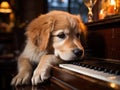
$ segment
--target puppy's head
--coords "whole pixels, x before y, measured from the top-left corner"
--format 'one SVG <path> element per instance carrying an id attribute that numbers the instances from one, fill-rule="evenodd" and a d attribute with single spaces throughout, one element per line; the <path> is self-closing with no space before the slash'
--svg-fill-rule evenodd
<path id="1" fill-rule="evenodd" d="M 34 45 L 36 45 L 42 51 L 47 50 L 45 51 L 50 51 L 47 53 L 53 52 L 48 50 L 50 50 L 51 46 L 53 51 L 55 55 L 63 60 L 67 61 L 76 59 L 77 58 L 82 58 L 84 55 L 84 49 L 81 43 L 81 39 L 80 41 L 81 36 L 85 36 L 86 34 L 86 28 L 82 21 L 81 20 L 79 16 L 73 15 L 66 12 L 60 11 L 53 11 L 47 14 L 43 15 L 42 15 L 33 21 L 32 22 L 28 27 L 28 29 L 26 33 L 28 37 L 28 39 L 32 41 Z"/>

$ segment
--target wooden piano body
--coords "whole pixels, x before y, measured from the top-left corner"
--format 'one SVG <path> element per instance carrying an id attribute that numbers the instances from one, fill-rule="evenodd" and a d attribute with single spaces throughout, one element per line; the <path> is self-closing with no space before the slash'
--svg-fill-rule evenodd
<path id="1" fill-rule="evenodd" d="M 87 42 L 87 46 L 85 46 L 86 50 L 86 59 L 80 62 L 84 64 L 85 63 L 93 65 L 103 65 L 107 67 L 114 68 L 120 70 L 120 16 L 115 16 L 112 18 L 107 18 L 104 20 L 97 21 L 92 23 L 86 23 L 86 24 L 88 27 L 88 33 Z M 8 89 L 13 90 L 41 90 L 39 89 L 46 90 L 120 90 L 120 85 L 109 82 L 104 81 L 102 80 L 96 79 L 92 77 L 77 73 L 63 68 L 61 68 L 58 66 L 53 66 L 51 73 L 51 75 L 52 75 L 47 84 L 42 84 L 38 86 L 33 86 L 13 87 L 10 86 L 10 81 L 14 74 L 14 71 L 16 71 L 16 63 L 13 59 L 12 62 L 4 62 L 0 61 L 0 69 L 2 72 L 0 73 L 2 73 L 0 77 L 0 88 L 6 90 Z M 104 61 L 106 63 L 100 63 Z M 10 67 L 12 68 L 9 68 Z"/>

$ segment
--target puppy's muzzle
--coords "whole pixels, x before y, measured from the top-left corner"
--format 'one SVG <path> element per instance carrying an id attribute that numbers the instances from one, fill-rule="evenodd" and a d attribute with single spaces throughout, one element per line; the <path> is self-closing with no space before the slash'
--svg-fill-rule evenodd
<path id="1" fill-rule="evenodd" d="M 72 51 L 77 57 L 81 57 L 83 53 L 83 50 L 77 48 Z"/>

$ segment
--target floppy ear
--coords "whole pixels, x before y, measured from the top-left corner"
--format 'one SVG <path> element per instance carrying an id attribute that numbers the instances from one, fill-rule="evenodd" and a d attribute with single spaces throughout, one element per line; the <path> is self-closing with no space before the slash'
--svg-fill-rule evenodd
<path id="1" fill-rule="evenodd" d="M 47 15 L 42 15 L 37 18 L 30 23 L 27 29 L 26 36 L 27 34 L 28 39 L 32 41 L 34 45 L 35 45 L 42 51 L 46 49 L 48 45 L 50 36 L 50 32 L 53 30 L 54 26 L 54 21 L 53 17 L 50 16 L 46 14 Z"/>
<path id="2" fill-rule="evenodd" d="M 81 31 L 81 39 L 82 45 L 86 47 L 87 37 L 87 27 L 86 26 L 83 22 L 80 15 L 77 15 L 77 18 L 79 22 L 79 24 Z"/>
<path id="3" fill-rule="evenodd" d="M 79 24 L 83 34 L 84 34 L 85 37 L 87 34 L 87 28 L 85 24 L 84 24 L 80 15 L 77 15 L 77 19 L 79 20 Z"/>

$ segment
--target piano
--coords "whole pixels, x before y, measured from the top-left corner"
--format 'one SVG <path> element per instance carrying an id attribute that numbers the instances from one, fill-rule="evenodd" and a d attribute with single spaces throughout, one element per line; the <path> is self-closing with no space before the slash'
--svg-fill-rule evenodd
<path id="1" fill-rule="evenodd" d="M 104 20 L 102 20 L 90 23 L 87 23 L 88 29 L 87 46 L 85 46 L 86 53 L 86 57 L 85 59 L 81 61 L 82 60 L 66 63 L 58 65 L 60 66 L 53 67 L 52 74 L 53 74 L 51 80 L 53 82 L 57 85 L 63 88 L 61 89 L 72 90 L 120 90 L 120 15 L 116 15 L 118 16 L 108 17 Z"/>
<path id="2" fill-rule="evenodd" d="M 88 32 L 87 43 L 83 43 L 83 44 L 85 47 L 85 56 L 86 56 L 83 60 L 79 60 L 68 62 L 54 66 L 52 66 L 51 76 L 49 80 L 44 83 L 37 86 L 34 86 L 30 85 L 26 86 L 14 87 L 10 86 L 10 82 L 13 76 L 15 75 L 16 71 L 16 61 L 12 59 L 10 62 L 10 60 L 8 61 L 6 60 L 3 62 L 4 57 L 0 62 L 0 71 L 3 71 L 1 72 L 0 81 L 0 89 L 3 90 L 50 90 L 120 90 L 120 15 L 116 15 L 109 18 L 109 17 L 103 20 L 95 21 L 96 22 L 86 23 L 86 24 L 88 28 Z"/>
<path id="3" fill-rule="evenodd" d="M 60 66 L 53 67 L 52 74 L 53 74 L 50 80 L 59 87 L 62 87 L 61 90 L 63 89 L 72 90 L 120 90 L 120 15 L 115 15 L 117 16 L 108 17 L 105 19 L 90 23 L 86 23 L 87 27 L 88 25 L 88 29 L 87 46 L 85 47 L 86 53 L 86 57 L 85 59 L 81 61 L 82 60 L 66 63 L 58 65 Z"/>

